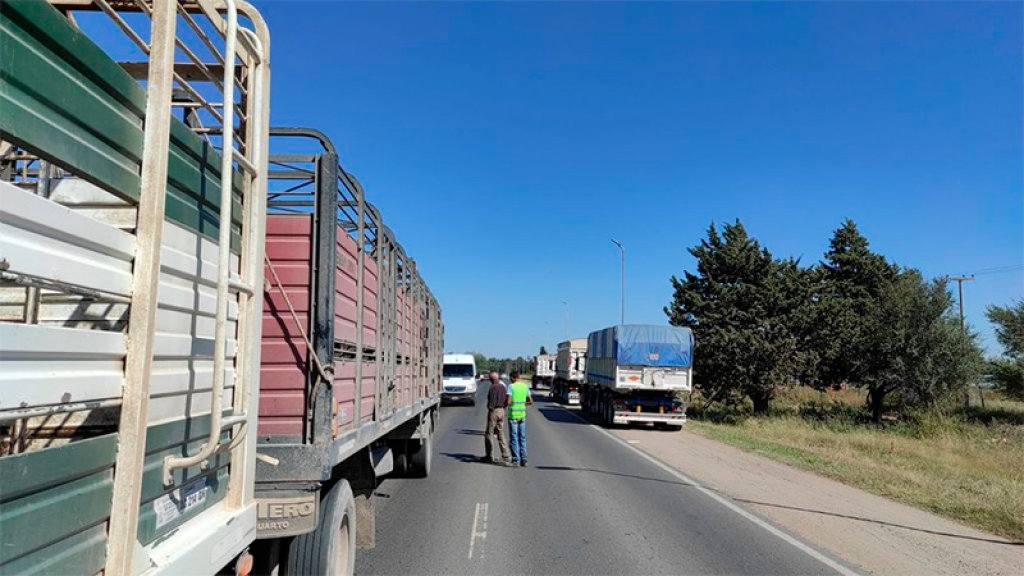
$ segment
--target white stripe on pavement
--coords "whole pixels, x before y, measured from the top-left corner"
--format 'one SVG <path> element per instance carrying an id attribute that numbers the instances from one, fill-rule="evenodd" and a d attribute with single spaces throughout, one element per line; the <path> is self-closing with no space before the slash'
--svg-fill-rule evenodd
<path id="1" fill-rule="evenodd" d="M 481 559 L 485 557 L 485 547 L 487 532 L 488 503 L 476 503 L 468 551 L 468 559 L 473 559 L 475 545 L 478 538 L 481 540 L 479 548 L 479 556 Z"/>
<path id="2" fill-rule="evenodd" d="M 846 567 L 741 507 L 730 500 L 703 486 L 695 480 L 689 477 L 601 427 L 594 425 L 573 411 L 563 408 L 566 412 L 601 433 L 678 479 L 690 485 L 702 493 L 772 534 L 783 540 L 844 576 L 859 576 L 858 573 Z"/>

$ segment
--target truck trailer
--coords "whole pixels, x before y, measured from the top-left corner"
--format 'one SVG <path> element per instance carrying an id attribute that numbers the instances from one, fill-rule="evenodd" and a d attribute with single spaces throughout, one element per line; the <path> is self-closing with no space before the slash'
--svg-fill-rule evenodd
<path id="1" fill-rule="evenodd" d="M 0 359 L 0 574 L 213 574 L 223 570 L 243 572 L 253 563 L 248 550 L 256 534 L 255 476 L 269 105 L 269 34 L 258 11 L 242 1 L 53 2 L 22 0 L 0 3 Z M 134 62 L 116 62 L 109 54 L 133 54 Z"/>
<path id="2" fill-rule="evenodd" d="M 409 257 L 374 205 L 367 200 L 359 180 L 340 165 L 336 148 L 325 134 L 309 128 L 273 128 L 271 134 L 264 299 L 255 496 L 258 504 L 257 565 L 286 574 L 350 574 L 356 548 L 374 546 L 375 487 L 389 474 L 425 477 L 430 473 L 442 385 L 443 325 L 439 306 Z"/>
<path id="3" fill-rule="evenodd" d="M 534 372 L 531 383 L 534 390 L 541 386 L 551 388 L 555 373 L 556 354 L 540 354 L 535 358 L 534 368 Z"/>
<path id="4" fill-rule="evenodd" d="M 686 406 L 679 395 L 692 389 L 692 367 L 694 340 L 691 329 L 656 325 L 619 325 L 592 332 L 588 338 L 588 354 L 581 402 L 584 410 L 599 417 L 605 425 L 649 423 L 661 428 L 681 429 L 686 420 L 685 411 Z"/>
<path id="5" fill-rule="evenodd" d="M 569 404 L 575 405 L 580 403 L 580 388 L 585 374 L 587 358 L 587 339 L 583 338 L 566 340 L 558 344 L 555 366 L 555 371 L 551 391 L 551 396 Z"/>
<path id="6" fill-rule="evenodd" d="M 312 129 L 269 129 L 270 37 L 259 12 L 240 0 L 139 0 L 134 2 L 21 0 L 0 3 L 0 337 L 0 574 L 250 574 L 352 574 L 356 546 L 374 544 L 373 488 L 388 474 L 429 475 L 440 394 L 443 329 L 440 307 L 404 250 L 352 175 L 342 169 L 331 141 Z M 143 54 L 144 61 L 116 62 L 109 54 Z"/>

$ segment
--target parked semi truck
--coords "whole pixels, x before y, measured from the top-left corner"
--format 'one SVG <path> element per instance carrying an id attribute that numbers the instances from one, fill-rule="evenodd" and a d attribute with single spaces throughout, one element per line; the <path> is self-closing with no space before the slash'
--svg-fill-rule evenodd
<path id="1" fill-rule="evenodd" d="M 210 574 L 237 563 L 243 569 L 252 559 L 246 552 L 256 533 L 255 470 L 267 130 L 269 107 L 269 35 L 258 12 L 243 2 L 153 0 L 133 5 L 133 15 L 106 4 L 23 0 L 0 3 L 0 304 L 0 433 L 3 437 L 0 458 L 0 574 L 137 574 L 147 570 L 172 574 Z M 143 61 L 116 63 L 106 52 L 142 55 Z M 103 48 L 84 31 L 102 29 Z"/>
<path id="2" fill-rule="evenodd" d="M 360 181 L 341 167 L 335 146 L 325 135 L 313 129 L 277 128 L 271 130 L 266 253 L 266 291 L 264 300 L 255 496 L 258 504 L 258 563 L 286 574 L 346 574 L 352 571 L 356 547 L 373 547 L 375 536 L 373 491 L 384 476 L 394 473 L 425 478 L 430 473 L 442 386 L 443 325 L 439 307 L 415 265 L 373 204 L 366 200 Z"/>
<path id="3" fill-rule="evenodd" d="M 693 334 L 689 328 L 651 325 L 619 325 L 592 332 L 588 338 L 586 371 L 582 392 L 582 407 L 586 412 L 597 415 L 606 425 L 641 423 L 653 423 L 656 427 L 680 429 L 686 421 L 685 404 L 679 395 L 692 389 Z"/>
<path id="4" fill-rule="evenodd" d="M 565 341 L 558 344 L 555 366 L 555 372 L 550 395 L 568 404 L 580 404 L 580 388 L 585 374 L 587 358 L 587 339 L 580 338 Z"/>
<path id="5" fill-rule="evenodd" d="M 0 574 L 248 574 L 256 560 L 275 574 L 351 574 L 355 544 L 373 544 L 373 487 L 388 472 L 428 475 L 439 398 L 443 327 L 439 307 L 408 257 L 354 178 L 341 169 L 331 142 L 312 131 L 275 130 L 275 140 L 300 138 L 318 147 L 313 153 L 288 144 L 269 162 L 270 35 L 258 12 L 243 1 L 222 0 L 111 2 L 22 0 L 0 3 L 0 306 Z M 142 54 L 143 61 L 117 62 L 107 54 Z"/>
<path id="6" fill-rule="evenodd" d="M 551 387 L 555 374 L 555 366 L 557 355 L 553 354 L 540 354 L 535 358 L 534 369 L 534 373 L 532 379 L 532 388 L 536 389 L 540 386 Z"/>

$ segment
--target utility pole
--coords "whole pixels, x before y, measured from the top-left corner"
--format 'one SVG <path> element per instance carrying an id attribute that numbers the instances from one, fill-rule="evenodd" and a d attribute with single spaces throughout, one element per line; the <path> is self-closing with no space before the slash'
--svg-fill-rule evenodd
<path id="1" fill-rule="evenodd" d="M 968 281 L 972 281 L 976 278 L 972 275 L 964 275 L 960 276 L 947 276 L 946 279 L 952 281 L 956 281 L 958 285 L 958 300 L 961 328 L 966 335 L 966 329 L 964 309 L 963 282 Z M 970 384 L 968 381 L 967 394 L 965 400 L 965 406 L 969 408 L 970 402 L 970 394 L 969 392 Z M 985 408 L 984 397 L 981 387 L 979 385 L 979 396 L 981 400 L 981 404 L 983 409 Z"/>
<path id="2" fill-rule="evenodd" d="M 621 255 L 620 280 L 620 300 L 621 298 L 620 307 L 620 324 L 624 324 L 625 287 L 625 249 L 621 242 L 613 238 L 610 240 L 619 248 Z"/>
<path id="3" fill-rule="evenodd" d="M 960 321 L 962 330 L 966 331 L 964 310 L 963 287 L 963 281 L 972 281 L 976 278 L 972 275 L 970 276 L 952 276 L 954 277 L 947 276 L 947 280 L 956 281 L 958 285 L 958 291 L 959 297 L 958 297 Z"/>
<path id="4" fill-rule="evenodd" d="M 562 303 L 565 308 L 565 338 L 567 342 L 569 339 L 569 306 L 568 302 L 563 300 Z"/>

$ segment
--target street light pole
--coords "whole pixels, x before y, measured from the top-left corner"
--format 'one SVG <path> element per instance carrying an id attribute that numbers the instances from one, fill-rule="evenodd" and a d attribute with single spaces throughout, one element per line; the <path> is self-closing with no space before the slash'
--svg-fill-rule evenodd
<path id="1" fill-rule="evenodd" d="M 622 243 L 613 238 L 611 241 L 619 248 L 621 256 L 620 281 L 620 324 L 624 324 L 625 289 L 625 250 Z"/>

